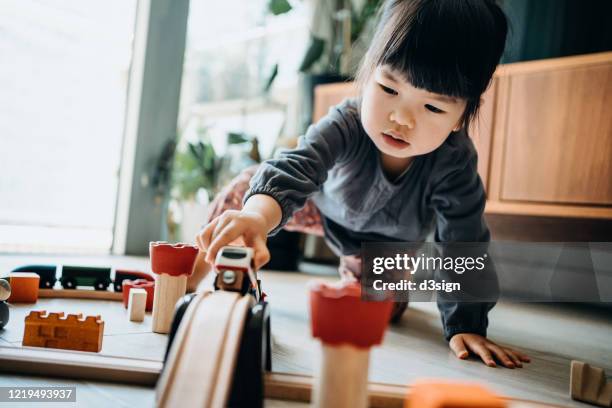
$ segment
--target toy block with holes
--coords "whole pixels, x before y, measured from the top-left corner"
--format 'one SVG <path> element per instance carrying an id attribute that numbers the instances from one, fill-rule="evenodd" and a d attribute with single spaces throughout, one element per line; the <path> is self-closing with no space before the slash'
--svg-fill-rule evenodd
<path id="1" fill-rule="evenodd" d="M 194 263 L 198 252 L 198 248 L 194 246 L 182 243 L 174 244 L 170 244 L 166 242 L 151 242 L 149 246 L 150 254 L 151 269 L 156 276 L 153 304 L 153 319 L 152 328 L 153 332 L 166 334 L 169 333 L 176 304 L 179 299 L 185 295 L 186 291 L 187 278 L 192 272 Z"/>
<path id="2" fill-rule="evenodd" d="M 152 311 L 153 307 L 154 299 L 154 294 L 155 282 L 143 279 L 129 280 L 122 280 L 122 297 L 123 303 L 125 308 L 128 308 L 129 294 L 132 289 L 141 289 L 145 290 L 147 295 L 146 300 L 145 311 Z"/>
<path id="3" fill-rule="evenodd" d="M 88 316 L 83 318 L 82 314 L 70 314 L 65 317 L 63 312 L 53 313 L 48 313 L 45 311 L 31 311 L 25 319 L 25 327 L 22 345 L 36 347 L 54 348 L 83 351 L 98 352 L 101 350 L 104 330 L 104 322 L 100 316 Z"/>
<path id="4" fill-rule="evenodd" d="M 139 288 L 132 288 L 129 292 L 128 313 L 130 321 L 139 322 L 144 321 L 145 313 L 145 309 L 147 298 L 147 293 L 145 289 Z"/>
<path id="5" fill-rule="evenodd" d="M 388 301 L 366 302 L 361 300 L 361 286 L 357 283 L 331 285 L 321 282 L 316 282 L 310 285 L 310 308 L 312 335 L 322 341 L 322 358 L 320 370 L 313 387 L 313 406 L 318 407 L 360 407 L 364 408 L 368 406 L 368 376 L 370 348 L 382 342 L 392 309 L 392 302 Z"/>
<path id="6" fill-rule="evenodd" d="M 9 275 L 11 290 L 10 297 L 6 300 L 10 303 L 34 303 L 38 300 L 40 276 L 38 274 L 29 272 L 23 272 L 15 273 L 11 272 Z"/>
<path id="7" fill-rule="evenodd" d="M 602 368 L 592 366 L 583 362 L 574 360 L 571 362 L 570 385 L 570 395 L 572 399 L 585 402 L 602 407 L 612 407 L 612 382 L 607 380 L 605 372 Z"/>

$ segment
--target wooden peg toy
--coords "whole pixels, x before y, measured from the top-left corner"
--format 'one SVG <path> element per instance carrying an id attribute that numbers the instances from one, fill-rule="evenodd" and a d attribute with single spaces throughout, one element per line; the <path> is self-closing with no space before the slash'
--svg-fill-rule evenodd
<path id="1" fill-rule="evenodd" d="M 417 381 L 410 389 L 407 397 L 405 401 L 404 408 L 505 408 L 507 404 L 504 399 L 478 384 L 469 383 L 432 381 Z"/>
<path id="2" fill-rule="evenodd" d="M 145 289 L 139 288 L 132 288 L 129 292 L 128 314 L 131 321 L 140 322 L 144 321 L 145 313 L 145 309 L 147 298 L 147 293 Z"/>
<path id="3" fill-rule="evenodd" d="M 391 314 L 392 302 L 361 302 L 361 289 L 358 283 L 352 283 L 334 286 L 318 282 L 310 286 L 310 298 L 311 326 L 313 336 L 322 340 L 322 359 L 320 372 L 314 383 L 312 401 L 315 407 L 355 407 L 364 408 L 368 406 L 368 373 L 370 347 L 381 343 Z"/>
<path id="4" fill-rule="evenodd" d="M 39 283 L 40 277 L 37 273 L 21 272 L 14 273 L 12 271 L 9 275 L 11 289 L 10 296 L 7 300 L 10 303 L 16 303 L 20 302 L 27 303 L 34 303 L 38 300 L 39 290 Z"/>
<path id="5" fill-rule="evenodd" d="M 99 352 L 102 347 L 104 324 L 100 316 L 88 316 L 84 319 L 82 314 L 70 314 L 64 318 L 64 312 L 54 313 L 48 313 L 45 311 L 31 311 L 29 315 L 25 317 L 25 326 L 22 345 L 27 346 L 64 349 L 84 351 Z"/>
<path id="6" fill-rule="evenodd" d="M 191 245 L 179 243 L 174 245 L 164 242 L 151 242 L 149 246 L 150 252 L 151 269 L 156 275 L 156 279 L 153 304 L 152 328 L 153 332 L 167 334 L 170 330 L 176 302 L 186 293 L 186 288 L 187 278 L 192 272 L 195 259 L 198 253 L 197 247 Z"/>
<path id="7" fill-rule="evenodd" d="M 145 311 L 152 311 L 153 307 L 155 282 L 143 279 L 138 279 L 134 280 L 122 280 L 122 298 L 124 306 L 127 310 L 129 297 L 129 292 L 134 288 L 139 288 L 145 290 L 147 294 Z"/>
<path id="8" fill-rule="evenodd" d="M 602 368 L 590 366 L 589 364 L 579 361 L 574 360 L 571 362 L 570 385 L 570 395 L 572 399 L 585 402 L 603 407 L 612 407 L 612 382 L 608 381 Z"/>

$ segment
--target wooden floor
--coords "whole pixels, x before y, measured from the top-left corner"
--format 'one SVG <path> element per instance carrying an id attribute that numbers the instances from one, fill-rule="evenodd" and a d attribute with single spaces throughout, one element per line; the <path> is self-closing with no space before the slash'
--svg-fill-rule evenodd
<path id="1" fill-rule="evenodd" d="M 434 303 L 412 303 L 399 324 L 389 328 L 383 345 L 372 352 L 370 377 L 372 381 L 407 384 L 422 378 L 446 378 L 477 381 L 488 385 L 498 392 L 508 396 L 556 404 L 562 406 L 589 406 L 571 400 L 568 396 L 570 360 L 578 359 L 603 367 L 612 375 L 612 317 L 609 310 L 575 305 L 541 304 L 500 304 L 491 312 L 489 336 L 494 340 L 525 351 L 532 357 L 532 363 L 521 369 L 488 368 L 476 360 L 462 361 L 454 358 L 442 336 L 439 314 Z M 311 374 L 316 370 L 319 360 L 319 343 L 311 338 L 308 320 L 307 297 L 307 282 L 314 278 L 332 280 L 336 278 L 307 275 L 303 273 L 284 273 L 267 271 L 262 273 L 263 288 L 271 305 L 273 341 L 273 371 Z M 23 328 L 23 319 L 29 310 L 45 308 L 51 311 L 80 312 L 84 314 L 101 314 L 106 322 L 102 354 L 140 357 L 161 360 L 166 344 L 166 336 L 150 333 L 151 317 L 147 316 L 144 323 L 130 323 L 120 302 L 46 299 L 35 305 L 11 306 L 11 320 L 6 330 L 0 332 L 0 345 L 19 347 Z M 154 406 L 154 390 L 150 388 L 81 381 L 77 383 L 77 406 L 132 406 L 135 399 L 145 406 Z M 147 258 L 108 257 L 90 258 L 25 257 L 16 256 L 0 256 L 0 276 L 14 266 L 30 263 L 56 262 L 69 264 L 106 265 L 147 269 Z M 0 374 L 0 386 L 74 385 L 75 381 L 28 377 L 17 377 Z M 300 406 L 279 401 L 269 401 L 266 406 Z M 356 320 L 360 316 L 346 316 Z"/>

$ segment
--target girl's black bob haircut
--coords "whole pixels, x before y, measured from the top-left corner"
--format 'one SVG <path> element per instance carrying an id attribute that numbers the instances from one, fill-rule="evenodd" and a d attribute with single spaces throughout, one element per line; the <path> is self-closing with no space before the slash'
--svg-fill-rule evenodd
<path id="1" fill-rule="evenodd" d="M 356 81 L 361 90 L 378 65 L 387 65 L 414 86 L 431 92 L 465 99 L 467 103 L 461 124 L 466 130 L 477 114 L 481 96 L 487 88 L 504 50 L 508 28 L 506 16 L 499 6 L 493 0 L 387 0 L 380 9 L 379 21 L 373 39 L 356 75 Z"/>

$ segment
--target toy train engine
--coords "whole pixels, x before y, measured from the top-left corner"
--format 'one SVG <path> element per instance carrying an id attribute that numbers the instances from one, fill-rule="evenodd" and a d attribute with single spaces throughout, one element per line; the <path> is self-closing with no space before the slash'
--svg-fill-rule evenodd
<path id="1" fill-rule="evenodd" d="M 103 267 L 92 267 L 70 266 L 63 266 L 60 282 L 64 289 L 74 289 L 78 286 L 91 286 L 98 290 L 106 290 L 112 282 L 110 276 L 111 268 Z"/>
<path id="2" fill-rule="evenodd" d="M 255 274 L 253 264 L 253 257 L 254 253 L 252 249 L 247 247 L 241 247 L 225 246 L 217 254 L 214 266 L 217 274 L 214 284 L 214 289 L 220 289 L 239 292 L 243 294 L 251 292 L 259 302 L 261 296 L 260 284 Z"/>

